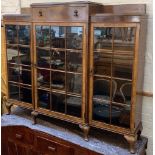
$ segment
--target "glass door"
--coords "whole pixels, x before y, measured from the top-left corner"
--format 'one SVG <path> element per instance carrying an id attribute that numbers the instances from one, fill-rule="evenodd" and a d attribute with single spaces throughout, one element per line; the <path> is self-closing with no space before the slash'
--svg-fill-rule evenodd
<path id="1" fill-rule="evenodd" d="M 30 25 L 9 25 L 5 24 L 6 30 L 6 45 L 8 73 L 8 91 L 9 99 L 13 99 L 17 101 L 24 102 L 23 105 L 26 105 L 26 103 L 30 103 L 32 108 L 32 80 L 31 74 L 32 76 L 31 59 L 31 42 L 30 44 L 31 32 Z"/>
<path id="2" fill-rule="evenodd" d="M 83 53 L 83 40 L 84 34 L 83 36 L 84 26 L 69 26 L 63 25 L 65 26 L 53 25 L 41 25 L 37 24 L 35 27 L 35 32 L 36 42 L 35 46 L 36 52 L 36 73 L 37 77 L 36 81 L 37 85 L 37 91 L 36 89 L 37 95 L 37 109 L 45 109 L 49 112 L 55 112 L 55 114 L 63 114 L 80 118 L 82 117 L 82 92 L 83 70 L 83 59 L 82 61 Z"/>
<path id="3" fill-rule="evenodd" d="M 93 48 L 91 51 L 91 66 L 93 73 L 90 78 L 91 79 L 90 83 L 90 87 L 93 87 L 90 97 L 92 109 L 91 120 L 127 128 L 130 128 L 130 115 L 132 99 L 132 86 L 133 68 L 134 56 L 135 38 L 135 34 L 136 28 L 131 26 L 121 27 L 111 27 L 107 26 L 107 27 L 98 24 L 98 25 L 92 27 L 93 37 Z"/>

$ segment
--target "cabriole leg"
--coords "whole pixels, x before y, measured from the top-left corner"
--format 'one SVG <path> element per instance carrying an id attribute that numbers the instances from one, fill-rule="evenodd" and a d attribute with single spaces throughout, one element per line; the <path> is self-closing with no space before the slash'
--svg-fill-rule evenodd
<path id="1" fill-rule="evenodd" d="M 7 102 L 7 97 L 5 96 L 3 96 L 2 101 L 3 105 L 4 103 L 8 112 L 9 115 L 11 112 L 11 107 L 14 105 L 11 103 Z"/>
<path id="2" fill-rule="evenodd" d="M 6 114 L 10 115 L 11 113 L 11 107 L 14 105 L 11 103 L 7 103 L 6 106 L 8 113 Z"/>
<path id="3" fill-rule="evenodd" d="M 36 121 L 38 114 L 38 112 L 34 111 L 32 111 L 31 114 L 33 118 L 33 124 L 36 124 L 37 123 L 37 119 Z"/>
<path id="4" fill-rule="evenodd" d="M 135 144 L 137 140 L 137 135 L 124 135 L 124 138 L 128 141 L 130 148 L 130 152 L 134 154 L 136 150 L 135 148 Z"/>
<path id="5" fill-rule="evenodd" d="M 83 125 L 80 124 L 79 126 L 83 132 L 84 136 L 84 138 L 87 142 L 88 140 L 88 136 L 90 128 L 87 124 L 81 124 Z"/>

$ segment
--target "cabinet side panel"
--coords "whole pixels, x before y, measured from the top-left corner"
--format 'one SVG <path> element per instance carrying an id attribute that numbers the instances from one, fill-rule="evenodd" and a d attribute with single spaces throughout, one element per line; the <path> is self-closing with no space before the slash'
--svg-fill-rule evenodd
<path id="1" fill-rule="evenodd" d="M 6 74 L 7 76 L 6 60 L 6 54 L 5 39 L 5 27 L 2 27 L 1 30 L 1 35 L 2 33 L 1 38 L 1 45 L 2 43 L 1 50 L 1 79 L 2 80 L 1 83 L 2 81 L 1 85 L 2 83 L 1 88 L 2 93 L 7 94 L 7 86 L 6 88 L 7 79 Z M 3 23 L 2 24 L 3 26 Z"/>
<path id="2" fill-rule="evenodd" d="M 142 19 L 140 25 L 140 31 L 139 44 L 138 59 L 137 72 L 138 70 L 137 74 L 137 78 L 136 93 L 136 100 L 135 117 L 135 129 L 136 129 L 141 121 L 142 105 L 142 96 L 138 94 L 138 92 L 142 92 L 143 90 L 144 74 L 145 58 L 146 42 L 146 30 L 147 26 L 146 23 L 146 19 Z"/>

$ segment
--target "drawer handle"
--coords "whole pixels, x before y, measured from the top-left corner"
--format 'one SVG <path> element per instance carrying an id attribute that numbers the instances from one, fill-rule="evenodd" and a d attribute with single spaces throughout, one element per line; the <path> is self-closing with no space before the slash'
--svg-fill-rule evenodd
<path id="1" fill-rule="evenodd" d="M 42 11 L 39 11 L 39 16 L 42 17 L 43 16 Z"/>
<path id="2" fill-rule="evenodd" d="M 18 134 L 16 134 L 16 138 L 18 139 L 22 139 L 22 135 Z"/>
<path id="3" fill-rule="evenodd" d="M 56 151 L 56 148 L 49 146 L 48 145 L 48 150 L 52 151 Z"/>
<path id="4" fill-rule="evenodd" d="M 77 17 L 78 15 L 78 10 L 74 10 L 74 16 Z"/>

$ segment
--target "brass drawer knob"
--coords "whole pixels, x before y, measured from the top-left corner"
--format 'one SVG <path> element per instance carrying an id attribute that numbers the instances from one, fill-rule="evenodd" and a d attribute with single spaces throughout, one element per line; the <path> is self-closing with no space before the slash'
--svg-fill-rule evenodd
<path id="1" fill-rule="evenodd" d="M 77 17 L 78 15 L 78 10 L 74 10 L 74 16 Z"/>
<path id="2" fill-rule="evenodd" d="M 39 16 L 42 17 L 43 15 L 42 11 L 40 9 L 39 14 Z"/>

